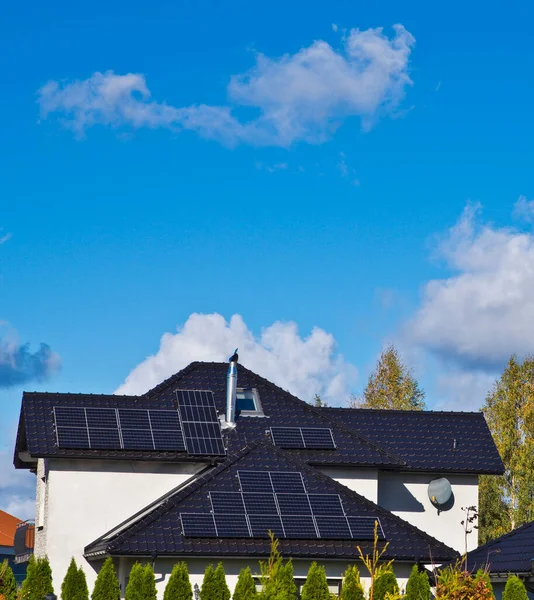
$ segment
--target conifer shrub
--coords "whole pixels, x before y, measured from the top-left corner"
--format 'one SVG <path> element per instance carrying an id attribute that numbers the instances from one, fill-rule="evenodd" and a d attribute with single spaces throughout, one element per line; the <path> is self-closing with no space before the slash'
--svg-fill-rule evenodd
<path id="1" fill-rule="evenodd" d="M 28 564 L 26 578 L 22 587 L 21 593 L 24 600 L 43 600 L 46 594 L 53 593 L 52 574 L 49 562 L 47 557 L 37 558 L 32 554 Z"/>
<path id="2" fill-rule="evenodd" d="M 249 566 L 240 571 L 235 589 L 234 588 L 233 600 L 254 600 L 257 596 L 256 586 Z"/>
<path id="3" fill-rule="evenodd" d="M 348 567 L 344 575 L 341 592 L 340 600 L 365 600 L 364 590 L 360 580 L 360 574 L 356 565 Z"/>
<path id="4" fill-rule="evenodd" d="M 428 576 L 426 572 L 420 571 L 417 565 L 413 565 L 407 584 L 404 599 L 407 600 L 429 600 L 430 596 L 430 585 Z"/>
<path id="5" fill-rule="evenodd" d="M 0 567 L 0 599 L 7 600 L 16 600 L 17 596 L 17 586 L 14 574 L 6 559 Z"/>
<path id="6" fill-rule="evenodd" d="M 528 595 L 524 583 L 516 576 L 510 576 L 507 580 L 504 591 L 502 596 L 502 600 L 528 600 Z"/>
<path id="7" fill-rule="evenodd" d="M 174 565 L 171 575 L 165 589 L 164 596 L 164 600 L 192 600 L 193 596 L 192 588 L 189 577 L 187 566 L 185 562 L 181 562 Z"/>
<path id="8" fill-rule="evenodd" d="M 146 564 L 143 570 L 142 593 L 142 600 L 157 600 L 157 591 L 154 571 L 152 566 L 150 564 Z"/>
<path id="9" fill-rule="evenodd" d="M 125 600 L 144 600 L 144 573 L 145 575 L 144 567 L 139 562 L 135 562 L 130 571 L 128 582 L 125 592 Z"/>
<path id="10" fill-rule="evenodd" d="M 111 557 L 108 557 L 104 562 L 98 574 L 91 597 L 92 600 L 120 600 L 121 598 L 120 586 Z"/>
<path id="11" fill-rule="evenodd" d="M 72 558 L 61 587 L 61 600 L 88 600 L 89 594 L 85 574 L 82 568 L 77 566 L 74 558 Z"/>
<path id="12" fill-rule="evenodd" d="M 222 562 L 219 562 L 215 570 L 213 579 L 216 592 L 216 596 L 213 596 L 213 600 L 230 600 L 231 594 L 227 584 L 226 579 L 224 568 Z"/>
<path id="13" fill-rule="evenodd" d="M 387 594 L 396 595 L 399 590 L 396 577 L 392 570 L 387 570 L 380 574 L 377 578 L 374 584 L 373 600 L 386 600 Z"/>
<path id="14" fill-rule="evenodd" d="M 214 576 L 215 572 L 212 565 L 210 563 L 205 570 L 202 585 L 200 591 L 200 600 L 214 600 L 215 596 L 214 585 Z"/>
<path id="15" fill-rule="evenodd" d="M 325 570 L 323 566 L 319 566 L 316 562 L 312 562 L 308 572 L 306 580 L 301 591 L 301 600 L 330 600 L 331 596 L 328 586 Z"/>

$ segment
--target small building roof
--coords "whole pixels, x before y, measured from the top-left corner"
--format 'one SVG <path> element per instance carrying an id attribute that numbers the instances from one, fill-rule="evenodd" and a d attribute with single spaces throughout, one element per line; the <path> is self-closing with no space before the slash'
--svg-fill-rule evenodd
<path id="1" fill-rule="evenodd" d="M 21 520 L 6 512 L 0 509 L 0 546 L 13 547 L 14 545 L 14 538 L 16 529 L 18 524 L 22 522 Z"/>

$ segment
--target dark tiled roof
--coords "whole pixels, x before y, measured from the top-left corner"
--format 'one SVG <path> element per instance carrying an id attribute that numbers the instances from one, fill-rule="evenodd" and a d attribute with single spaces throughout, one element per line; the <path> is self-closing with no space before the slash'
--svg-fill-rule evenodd
<path id="1" fill-rule="evenodd" d="M 372 441 L 384 448 L 393 451 L 406 462 L 410 470 L 499 474 L 504 472 L 503 465 L 484 417 L 483 413 L 452 412 L 410 411 L 334 408 L 321 408 L 319 411 L 344 424 L 352 430 L 362 434 Z"/>
<path id="2" fill-rule="evenodd" d="M 335 493 L 340 494 L 346 513 L 350 515 L 379 517 L 386 537 L 389 542 L 385 557 L 400 560 L 430 562 L 431 557 L 438 562 L 455 559 L 458 555 L 454 550 L 368 500 L 336 482 L 287 453 L 279 450 L 267 442 L 260 442 L 247 447 L 190 484 L 169 495 L 158 505 L 128 523 L 121 525 L 115 534 L 111 532 L 84 548 L 87 558 L 97 558 L 104 553 L 116 556 L 128 555 L 133 556 L 162 555 L 183 556 L 252 556 L 263 557 L 269 555 L 269 541 L 261 539 L 189 538 L 182 536 L 179 516 L 181 512 L 209 512 L 211 507 L 208 495 L 210 491 L 238 491 L 237 470 L 274 471 L 298 471 L 302 473 L 307 490 L 311 493 Z M 297 557 L 317 558 L 340 557 L 355 558 L 357 542 L 348 540 L 306 540 L 282 539 L 279 544 L 282 554 Z M 371 551 L 372 542 L 360 542 L 360 546 L 365 554 Z"/>
<path id="3" fill-rule="evenodd" d="M 467 568 L 472 571 L 487 567 L 491 574 L 524 573 L 534 573 L 534 520 L 474 550 L 467 555 Z"/>

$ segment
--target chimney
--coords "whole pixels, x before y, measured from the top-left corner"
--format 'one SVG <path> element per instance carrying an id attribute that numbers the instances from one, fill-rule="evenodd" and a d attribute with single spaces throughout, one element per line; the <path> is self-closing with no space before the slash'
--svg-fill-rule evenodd
<path id="1" fill-rule="evenodd" d="M 237 388 L 237 364 L 238 360 L 237 347 L 234 353 L 229 360 L 229 366 L 227 374 L 227 395 L 226 418 L 227 427 L 235 427 L 236 396 Z"/>

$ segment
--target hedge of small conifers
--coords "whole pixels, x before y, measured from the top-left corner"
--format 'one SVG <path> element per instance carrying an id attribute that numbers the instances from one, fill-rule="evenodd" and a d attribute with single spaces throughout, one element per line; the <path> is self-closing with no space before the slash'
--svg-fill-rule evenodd
<path id="1" fill-rule="evenodd" d="M 298 592 L 293 575 L 293 567 L 291 559 L 284 561 L 278 551 L 278 545 L 275 539 L 269 561 L 260 562 L 260 575 L 261 591 L 257 591 L 256 583 L 249 567 L 241 571 L 232 597 L 228 587 L 222 563 L 207 566 L 200 591 L 200 600 L 298 600 Z M 361 584 L 359 569 L 354 565 L 348 567 L 345 573 L 340 598 L 344 600 L 426 600 L 431 598 L 429 578 L 426 572 L 413 567 L 404 592 L 400 592 L 396 577 L 390 568 L 380 571 L 366 592 Z M 436 600 L 489 600 L 495 598 L 487 573 L 482 571 L 472 574 L 457 565 L 443 570 L 439 575 L 436 588 Z M 21 589 L 17 590 L 13 573 L 6 562 L 0 566 L 0 600 L 42 600 L 47 593 L 53 592 L 52 575 L 47 558 L 32 558 L 28 565 L 27 576 Z M 124 600 L 157 600 L 155 576 L 150 564 L 135 563 L 130 572 Z M 90 600 L 120 600 L 121 596 L 119 583 L 112 560 L 108 557 L 100 570 Z M 312 562 L 300 594 L 300 600 L 332 600 L 324 567 Z M 180 562 L 174 566 L 164 591 L 164 600 L 193 600 L 193 592 L 186 563 Z M 72 559 L 61 588 L 61 600 L 89 600 L 89 593 L 84 572 Z M 529 600 L 523 581 L 515 576 L 510 576 L 507 581 L 502 600 Z"/>

